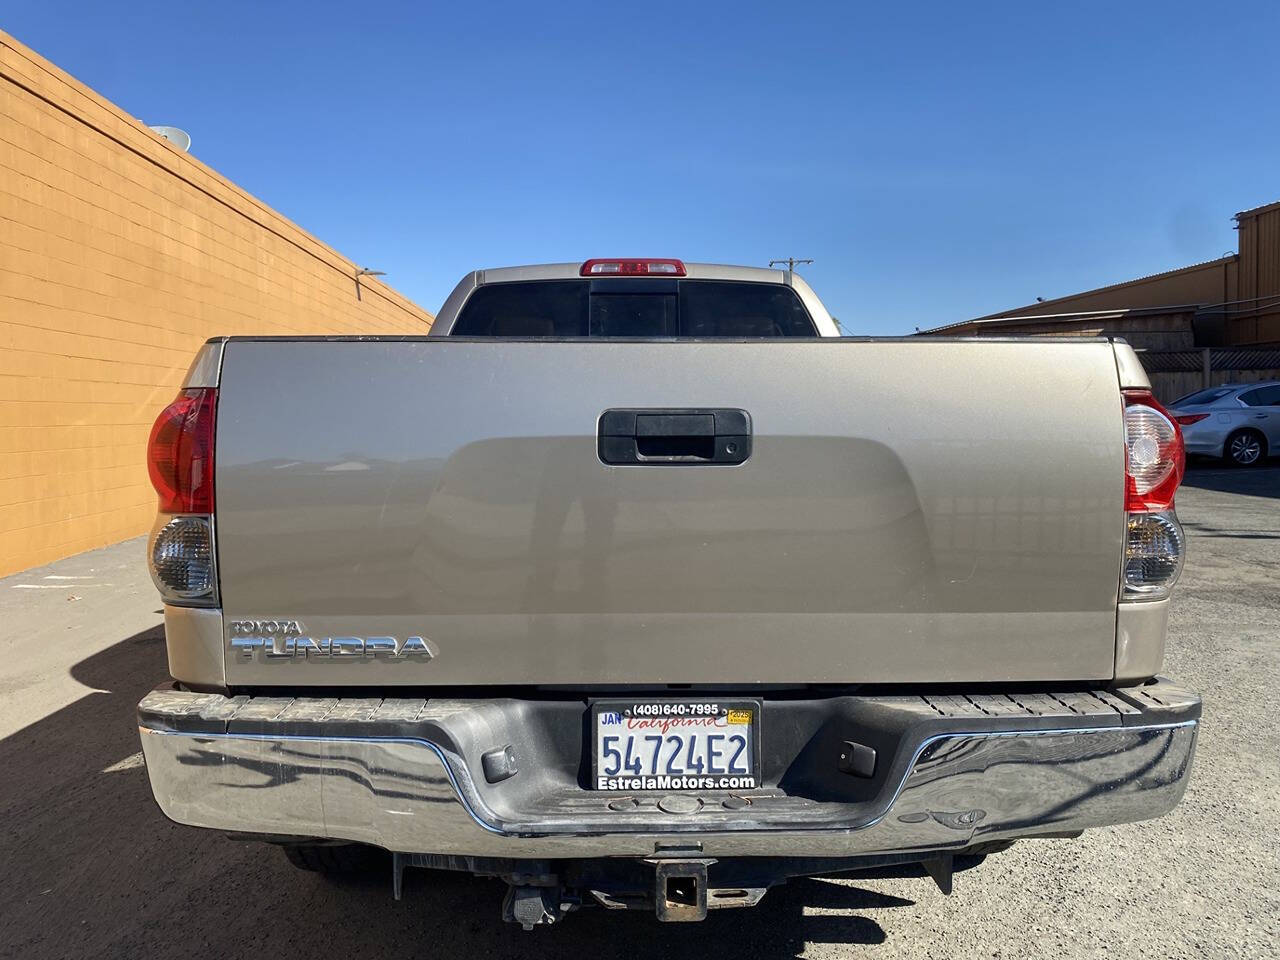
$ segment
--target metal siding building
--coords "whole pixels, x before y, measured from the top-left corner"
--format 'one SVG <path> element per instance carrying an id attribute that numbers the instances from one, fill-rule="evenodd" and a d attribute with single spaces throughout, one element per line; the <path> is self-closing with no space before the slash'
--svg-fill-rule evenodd
<path id="1" fill-rule="evenodd" d="M 1183 349 L 1197 346 L 1197 316 L 1205 307 L 1236 299 L 1239 256 L 1230 256 L 1055 299 L 1047 300 L 922 332 L 929 334 L 993 336 L 1041 335 L 1122 336 L 1139 349 Z"/>
<path id="2" fill-rule="evenodd" d="M 1280 201 L 1237 214 L 1239 237 L 1239 281 L 1234 303 L 1224 303 L 1222 313 L 1226 343 L 1233 345 L 1280 345 Z"/>
<path id="3" fill-rule="evenodd" d="M 1046 300 L 920 332 L 924 335 L 1110 335 L 1126 337 L 1136 348 L 1157 349 L 1239 346 L 1280 348 L 1280 201 L 1235 214 L 1238 232 L 1238 252 L 1213 260 L 1050 300 Z"/>
<path id="4" fill-rule="evenodd" d="M 1008 336 L 1111 336 L 1124 338 L 1139 351 L 1159 398 L 1165 401 L 1210 384 L 1280 378 L 1280 201 L 1236 214 L 1239 252 L 1221 258 L 924 331 L 919 335 Z"/>

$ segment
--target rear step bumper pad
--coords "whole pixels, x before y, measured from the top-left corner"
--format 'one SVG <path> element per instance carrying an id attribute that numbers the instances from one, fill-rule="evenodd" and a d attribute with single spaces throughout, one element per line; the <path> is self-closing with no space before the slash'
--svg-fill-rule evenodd
<path id="1" fill-rule="evenodd" d="M 581 747 L 562 737 L 558 747 L 541 743 L 551 705 L 522 700 L 491 701 L 220 696 L 162 686 L 139 703 L 139 727 L 152 791 L 164 814 L 179 823 L 241 833 L 360 841 L 400 852 L 531 858 L 648 857 L 676 850 L 699 856 L 847 856 L 955 849 L 984 841 L 1059 834 L 1161 816 L 1181 800 L 1192 763 L 1200 714 L 1200 698 L 1168 680 L 1112 691 L 830 698 L 816 702 L 830 709 L 803 748 L 778 761 L 787 773 L 741 800 L 722 793 L 702 796 L 694 812 L 671 815 L 658 806 L 661 794 L 636 794 L 636 803 L 612 809 L 620 794 L 586 791 L 573 777 Z M 827 773 L 806 778 L 796 767 L 827 761 L 822 745 L 833 728 L 843 737 L 859 717 L 894 731 L 896 745 L 859 797 L 852 779 L 849 796 L 833 796 Z M 518 736 L 526 738 L 515 750 L 519 774 L 490 785 L 481 773 L 480 755 Z M 766 700 L 765 716 L 789 707 Z"/>

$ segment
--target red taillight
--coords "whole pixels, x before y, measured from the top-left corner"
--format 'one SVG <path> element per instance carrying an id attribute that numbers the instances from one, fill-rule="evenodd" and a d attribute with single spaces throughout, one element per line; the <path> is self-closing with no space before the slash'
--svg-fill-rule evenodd
<path id="1" fill-rule="evenodd" d="M 1181 481 L 1185 467 L 1185 450 L 1181 429 L 1176 421 L 1148 390 L 1125 390 L 1126 491 L 1125 508 L 1127 512 L 1147 513 L 1172 509 L 1176 489 Z"/>
<path id="2" fill-rule="evenodd" d="M 213 441 L 217 394 L 216 388 L 184 389 L 176 399 L 161 412 L 152 429 L 148 445 L 148 465 L 151 482 L 159 495 L 159 513 L 213 514 L 214 509 Z"/>
<path id="3" fill-rule="evenodd" d="M 685 277 L 686 271 L 683 262 L 676 259 L 591 259 L 583 263 L 580 272 L 581 276 L 666 276 Z"/>
<path id="4" fill-rule="evenodd" d="M 1207 418 L 1211 415 L 1207 413 L 1202 413 L 1198 414 L 1193 414 L 1176 416 L 1174 419 L 1179 425 L 1188 426 L 1199 422 Z"/>

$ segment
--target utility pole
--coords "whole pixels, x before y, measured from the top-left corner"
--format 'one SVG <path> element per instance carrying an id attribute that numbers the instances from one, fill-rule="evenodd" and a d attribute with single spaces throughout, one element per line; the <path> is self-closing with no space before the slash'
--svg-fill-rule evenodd
<path id="1" fill-rule="evenodd" d="M 772 267 L 778 264 L 787 264 L 788 272 L 794 272 L 794 268 L 796 264 L 811 264 L 815 261 L 812 259 L 799 259 L 791 257 L 784 259 L 771 260 L 768 265 Z"/>

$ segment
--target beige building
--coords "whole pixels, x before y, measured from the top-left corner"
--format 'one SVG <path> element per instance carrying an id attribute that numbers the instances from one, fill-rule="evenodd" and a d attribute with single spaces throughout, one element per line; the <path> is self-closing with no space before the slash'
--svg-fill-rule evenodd
<path id="1" fill-rule="evenodd" d="M 374 278 L 357 279 L 353 263 L 10 37 L 0 31 L 0 576 L 143 533 L 152 521 L 156 503 L 143 460 L 150 426 L 159 410 L 172 399 L 197 346 L 213 335 L 278 334 L 427 333 L 433 316 Z"/>

